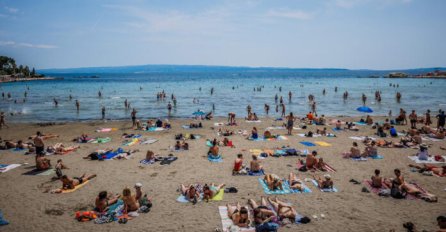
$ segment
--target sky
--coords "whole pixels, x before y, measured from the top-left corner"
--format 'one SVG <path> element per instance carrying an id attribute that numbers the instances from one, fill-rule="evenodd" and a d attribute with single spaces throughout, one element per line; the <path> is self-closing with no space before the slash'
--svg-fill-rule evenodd
<path id="1" fill-rule="evenodd" d="M 0 55 L 12 56 L 20 64 L 25 64 L 38 69 L 159 64 L 212 65 L 266 67 L 375 69 L 403 69 L 425 67 L 446 67 L 446 1 L 440 0 L 204 0 L 200 1 L 190 0 L 125 0 L 0 0 Z"/>

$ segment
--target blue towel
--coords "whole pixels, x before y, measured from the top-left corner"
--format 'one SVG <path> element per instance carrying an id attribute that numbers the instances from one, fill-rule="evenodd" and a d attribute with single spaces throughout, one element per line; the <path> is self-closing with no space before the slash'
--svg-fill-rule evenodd
<path id="1" fill-rule="evenodd" d="M 223 162 L 221 155 L 218 156 L 218 158 L 215 158 L 209 155 L 208 156 L 208 160 L 211 162 L 217 162 L 215 163 Z"/>
<path id="2" fill-rule="evenodd" d="M 261 170 L 257 172 L 250 171 L 249 170 L 248 175 L 253 176 L 260 176 L 264 175 L 264 171 L 262 170 Z"/>
<path id="3" fill-rule="evenodd" d="M 190 201 L 186 199 L 187 198 L 183 195 L 180 195 L 176 200 L 177 202 L 184 203 L 189 203 Z M 200 194 L 200 199 L 199 197 L 198 201 L 201 201 L 202 195 L 203 194 Z"/>
<path id="4" fill-rule="evenodd" d="M 335 128 L 331 128 L 334 129 L 332 130 L 337 132 L 340 131 L 344 131 L 341 129 Z"/>
<path id="5" fill-rule="evenodd" d="M 281 156 L 286 155 L 286 151 L 282 150 L 275 150 L 274 153 L 275 156 Z"/>
<path id="6" fill-rule="evenodd" d="M 0 168 L 4 168 L 8 166 L 9 165 L 4 164 L 0 164 Z"/>
<path id="7" fill-rule="evenodd" d="M 300 191 L 296 189 L 291 189 L 290 185 L 288 180 L 285 181 L 289 188 L 292 193 L 310 193 L 312 192 L 311 189 L 307 188 L 309 187 L 307 186 L 302 182 L 301 186 L 305 188 L 304 189 L 303 191 Z"/>
<path id="8" fill-rule="evenodd" d="M 1 210 L 0 211 L 0 226 L 7 225 L 10 223 L 3 218 L 3 214 Z"/>
<path id="9" fill-rule="evenodd" d="M 372 159 L 381 159 L 385 158 L 381 155 L 377 155 L 375 156 L 371 156 Z"/>
<path id="10" fill-rule="evenodd" d="M 284 190 L 279 190 L 271 191 L 268 187 L 264 180 L 265 179 L 260 178 L 258 179 L 266 194 L 290 194 L 291 192 L 288 185 L 287 185 L 284 181 L 282 185 L 283 189 Z"/>
<path id="11" fill-rule="evenodd" d="M 306 141 L 304 141 L 300 142 L 300 143 L 306 146 L 311 146 L 309 147 L 316 146 L 314 143 Z"/>
<path id="12" fill-rule="evenodd" d="M 132 136 L 132 138 L 139 138 L 143 136 L 141 134 L 137 134 L 137 135 Z"/>
<path id="13" fill-rule="evenodd" d="M 330 189 L 327 188 L 323 189 L 319 188 L 318 184 L 316 180 L 312 179 L 312 183 L 317 187 L 323 192 L 338 192 L 338 190 L 334 187 Z"/>
<path id="14" fill-rule="evenodd" d="M 265 139 L 264 138 L 260 138 L 260 137 L 254 139 L 254 138 L 251 137 L 247 140 L 254 141 L 265 141 Z"/>
<path id="15" fill-rule="evenodd" d="M 213 145 L 211 141 L 208 140 L 207 139 L 206 144 L 208 147 L 212 147 Z"/>
<path id="16" fill-rule="evenodd" d="M 366 161 L 369 159 L 362 157 L 358 157 L 360 158 L 350 158 L 354 161 Z"/>
<path id="17" fill-rule="evenodd" d="M 364 122 L 357 121 L 359 122 L 354 122 L 354 124 L 359 125 L 368 125 Z"/>

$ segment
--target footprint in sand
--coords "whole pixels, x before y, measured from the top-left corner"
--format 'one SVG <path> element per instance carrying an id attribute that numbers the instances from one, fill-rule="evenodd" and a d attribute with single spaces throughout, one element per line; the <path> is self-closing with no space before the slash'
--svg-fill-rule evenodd
<path id="1" fill-rule="evenodd" d="M 155 177 L 159 174 L 156 172 L 150 175 L 151 177 Z"/>
<path id="2" fill-rule="evenodd" d="M 177 172 L 178 171 L 173 171 L 168 174 L 171 176 L 175 176 L 175 175 Z"/>

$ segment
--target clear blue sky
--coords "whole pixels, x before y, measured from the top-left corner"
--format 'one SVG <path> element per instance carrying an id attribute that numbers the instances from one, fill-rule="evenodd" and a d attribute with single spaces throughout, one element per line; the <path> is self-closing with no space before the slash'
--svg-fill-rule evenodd
<path id="1" fill-rule="evenodd" d="M 14 57 L 18 62 L 41 69 L 48 68 L 137 65 L 142 64 L 191 64 L 245 66 L 270 66 L 308 68 L 329 67 L 359 69 L 391 69 L 446 66 L 446 1 L 440 0 L 268 0 L 225 0 L 180 1 L 158 0 L 147 1 L 137 0 L 120 1 L 114 0 L 0 0 L 0 54 Z"/>

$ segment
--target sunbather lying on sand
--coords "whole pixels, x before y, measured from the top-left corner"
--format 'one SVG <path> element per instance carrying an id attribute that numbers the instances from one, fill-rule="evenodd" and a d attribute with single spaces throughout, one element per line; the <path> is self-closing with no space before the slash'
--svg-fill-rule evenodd
<path id="1" fill-rule="evenodd" d="M 252 199 L 250 199 L 249 198 L 248 203 L 253 209 L 254 223 L 257 225 L 263 224 L 263 223 L 268 221 L 275 217 L 275 212 L 267 207 L 268 203 L 264 197 L 261 197 L 261 201 L 259 206 L 256 201 Z"/>
<path id="2" fill-rule="evenodd" d="M 347 122 L 346 125 L 348 127 L 344 127 L 344 129 L 352 131 L 359 131 L 359 128 L 352 122 Z"/>
<path id="3" fill-rule="evenodd" d="M 59 137 L 59 135 L 53 134 L 40 134 L 40 136 L 43 140 L 53 138 Z M 37 137 L 37 135 L 32 135 L 34 136 L 31 136 L 28 138 L 32 140 Z"/>
<path id="4" fill-rule="evenodd" d="M 184 142 L 177 141 L 175 145 L 175 150 L 189 150 L 189 144 L 187 142 L 183 141 Z"/>
<path id="5" fill-rule="evenodd" d="M 95 152 L 93 152 L 88 155 L 82 158 L 85 159 L 97 160 L 99 159 L 98 157 L 103 155 L 109 152 L 111 152 L 114 150 L 111 148 L 107 148 L 104 150 L 98 150 Z"/>
<path id="6" fill-rule="evenodd" d="M 318 187 L 322 189 L 329 189 L 333 188 L 333 184 L 334 184 L 332 180 L 331 181 L 331 176 L 329 174 L 325 174 L 323 180 L 321 177 L 317 176 L 313 176 L 314 180 L 318 183 Z"/>
<path id="7" fill-rule="evenodd" d="M 414 195 L 423 199 L 430 202 L 435 202 L 438 200 L 436 196 L 432 194 L 423 191 L 419 189 L 416 185 L 405 182 L 404 178 L 401 174 L 401 172 L 398 168 L 394 170 L 395 177 L 394 179 L 390 178 L 389 179 L 385 178 L 383 182 L 384 184 L 390 188 L 394 187 L 398 188 L 400 192 L 404 192 L 408 194 Z"/>
<path id="8" fill-rule="evenodd" d="M 294 190 L 296 190 L 303 191 L 302 180 L 298 178 L 297 178 L 295 174 L 291 172 L 289 175 L 289 180 L 288 178 L 290 188 Z"/>
<path id="9" fill-rule="evenodd" d="M 438 139 L 444 139 L 445 137 L 445 130 L 441 128 L 439 129 L 434 133 L 430 133 L 428 136 L 428 137 Z"/>
<path id="10" fill-rule="evenodd" d="M 439 176 L 446 176 L 446 165 L 441 167 L 438 167 L 434 165 L 430 164 L 424 164 L 421 166 L 417 165 L 409 164 L 409 168 L 410 167 L 417 169 L 419 173 L 427 172 L 431 172 Z"/>
<path id="11" fill-rule="evenodd" d="M 47 152 L 49 153 L 53 153 L 57 155 L 62 155 L 68 152 L 73 151 L 81 147 L 79 146 L 70 146 L 66 147 L 61 143 L 57 143 L 53 146 L 48 146 L 47 148 Z"/>
<path id="12" fill-rule="evenodd" d="M 216 187 L 214 183 L 212 183 L 209 187 L 206 183 L 203 187 L 203 198 L 205 201 L 209 201 L 211 199 L 223 188 L 224 188 L 225 184 L 221 184 L 217 186 Z"/>
<path id="13" fill-rule="evenodd" d="M 29 142 L 24 144 L 22 140 L 17 141 L 17 143 L 14 142 L 9 140 L 5 140 L 3 146 L 1 146 L 1 149 L 10 149 L 14 148 L 21 149 L 27 149 L 32 148 L 34 147 L 33 143 Z"/>
<path id="14" fill-rule="evenodd" d="M 186 187 L 186 186 L 182 184 L 180 187 L 182 195 L 189 201 L 195 203 L 193 204 L 197 203 L 199 198 L 200 198 L 200 194 L 199 192 L 194 185 L 190 185 Z"/>
<path id="15" fill-rule="evenodd" d="M 236 206 L 227 204 L 228 213 L 228 217 L 231 218 L 234 224 L 235 225 L 239 227 L 249 227 L 251 223 L 251 222 L 249 219 L 248 209 L 245 207 L 241 207 L 239 203 L 237 202 Z"/>
<path id="16" fill-rule="evenodd" d="M 92 139 L 90 138 L 89 138 L 87 134 L 83 133 L 81 136 L 74 139 L 72 140 L 75 142 L 81 143 L 85 143 L 90 142 L 88 141 Z"/>
<path id="17" fill-rule="evenodd" d="M 63 190 L 73 189 L 77 186 L 83 183 L 96 177 L 98 175 L 94 174 L 90 175 L 91 176 L 86 176 L 86 174 L 84 174 L 80 177 L 74 177 L 71 179 L 69 178 L 65 175 L 62 176 L 60 180 L 62 181 L 62 188 L 53 190 L 52 189 L 51 193 L 59 193 L 63 192 Z"/>
<path id="18" fill-rule="evenodd" d="M 223 128 L 219 128 L 218 133 L 220 136 L 229 136 L 234 135 L 234 131 L 226 129 L 224 130 L 221 129 Z"/>
<path id="19" fill-rule="evenodd" d="M 268 197 L 267 199 L 271 205 L 272 205 L 280 220 L 288 219 L 293 223 L 295 222 L 297 214 L 296 210 L 287 204 L 281 201 L 276 197 L 275 199 L 272 199 Z"/>
<path id="20" fill-rule="evenodd" d="M 98 195 L 95 200 L 95 206 L 94 211 L 101 213 L 107 211 L 109 206 L 116 203 L 121 195 L 118 194 L 114 196 L 109 196 L 107 192 L 108 191 L 101 191 Z"/>
<path id="21" fill-rule="evenodd" d="M 279 190 L 277 189 L 283 190 L 282 181 L 280 178 L 280 177 L 275 174 L 266 174 L 264 178 L 264 180 L 270 190 L 272 191 Z"/>

